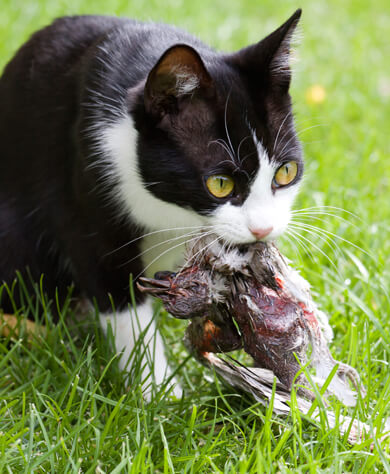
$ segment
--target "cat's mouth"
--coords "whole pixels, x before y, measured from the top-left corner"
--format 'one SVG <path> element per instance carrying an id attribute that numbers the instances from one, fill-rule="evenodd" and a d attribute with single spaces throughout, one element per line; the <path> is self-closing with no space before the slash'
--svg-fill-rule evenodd
<path id="1" fill-rule="evenodd" d="M 285 231 L 284 227 L 280 230 L 271 225 L 266 226 L 253 226 L 251 227 L 245 225 L 237 227 L 231 226 L 226 231 L 225 227 L 221 228 L 217 226 L 215 234 L 219 237 L 219 241 L 227 246 L 240 248 L 241 247 L 256 244 L 257 242 L 270 243 L 275 242 L 278 237 Z"/>

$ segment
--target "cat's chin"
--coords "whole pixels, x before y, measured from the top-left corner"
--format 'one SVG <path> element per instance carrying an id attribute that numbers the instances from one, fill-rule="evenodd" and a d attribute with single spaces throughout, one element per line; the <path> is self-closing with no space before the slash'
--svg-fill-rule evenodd
<path id="1" fill-rule="evenodd" d="M 221 236 L 220 239 L 225 245 L 230 245 L 236 247 L 244 246 L 253 244 L 257 242 L 263 242 L 265 243 L 270 242 L 274 242 L 276 239 L 276 237 L 268 237 L 268 236 L 262 239 L 250 238 L 245 239 L 245 238 L 241 239 L 231 238 L 226 238 L 226 236 Z"/>
<path id="2" fill-rule="evenodd" d="M 277 231 L 273 231 L 265 237 L 259 239 L 252 235 L 240 235 L 233 233 L 227 234 L 226 232 L 222 234 L 216 233 L 222 243 L 223 242 L 225 244 L 238 247 L 244 245 L 248 245 L 253 244 L 257 242 L 261 242 L 268 243 L 275 242 L 283 232 L 283 230 L 279 232 Z"/>

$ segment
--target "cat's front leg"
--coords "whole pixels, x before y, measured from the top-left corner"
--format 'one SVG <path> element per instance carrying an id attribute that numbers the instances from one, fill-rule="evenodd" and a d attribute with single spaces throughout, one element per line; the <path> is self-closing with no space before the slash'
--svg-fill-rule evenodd
<path id="1" fill-rule="evenodd" d="M 107 336 L 110 327 L 114 338 L 115 346 L 115 350 L 121 354 L 119 362 L 119 366 L 123 370 L 131 371 L 131 364 L 138 360 L 142 368 L 143 392 L 146 399 L 150 401 L 153 385 L 159 386 L 163 383 L 170 377 L 171 373 L 164 351 L 164 345 L 160 334 L 156 327 L 155 319 L 152 304 L 152 299 L 148 298 L 144 302 L 137 305 L 136 310 L 132 309 L 127 309 L 113 313 L 102 313 L 100 316 L 100 321 L 102 328 Z M 181 396 L 182 390 L 177 382 L 174 378 L 169 381 L 169 388 L 174 385 L 172 391 L 177 397 Z"/>

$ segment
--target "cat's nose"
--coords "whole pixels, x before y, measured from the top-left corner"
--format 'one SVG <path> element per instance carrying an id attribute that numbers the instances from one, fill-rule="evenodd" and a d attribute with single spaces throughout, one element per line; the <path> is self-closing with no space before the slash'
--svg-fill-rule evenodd
<path id="1" fill-rule="evenodd" d="M 249 228 L 250 231 L 258 241 L 264 238 L 270 234 L 272 232 L 273 228 L 272 226 L 264 229 L 258 228 Z"/>

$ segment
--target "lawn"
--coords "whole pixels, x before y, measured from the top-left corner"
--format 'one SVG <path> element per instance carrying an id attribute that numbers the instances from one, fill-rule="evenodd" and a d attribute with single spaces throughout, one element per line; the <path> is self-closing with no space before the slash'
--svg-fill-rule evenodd
<path id="1" fill-rule="evenodd" d="M 174 0 L 157 1 L 127 0 L 2 0 L 0 12 L 0 70 L 32 32 L 58 16 L 79 13 L 111 14 L 164 21 L 180 25 L 221 50 L 234 50 L 256 41 L 284 21 L 299 6 L 303 7 L 302 28 L 303 36 L 292 87 L 297 123 L 306 158 L 306 178 L 295 209 L 308 209 L 300 221 L 314 227 L 301 228 L 301 241 L 282 238 L 279 245 L 312 285 L 316 300 L 329 315 L 336 336 L 331 346 L 334 357 L 357 367 L 367 390 L 367 398 L 359 400 L 356 410 L 347 410 L 338 402 L 333 403 L 337 413 L 347 412 L 379 430 L 390 413 L 390 271 L 389 267 L 390 243 L 390 5 L 388 0 L 369 2 L 361 0 L 281 2 L 242 0 L 238 1 Z M 45 316 L 47 321 L 46 334 L 30 340 L 0 338 L 0 472 L 116 472 L 238 472 L 349 472 L 390 471 L 390 447 L 374 437 L 352 447 L 336 429 L 329 429 L 325 421 L 312 423 L 294 410 L 289 418 L 277 417 L 245 395 L 225 386 L 188 357 L 181 343 L 184 325 L 163 313 L 160 320 L 171 358 L 185 389 L 182 400 L 166 398 L 162 389 L 148 405 L 144 403 L 137 382 L 137 360 L 130 371 L 134 381 L 131 390 L 126 389 L 125 375 L 119 371 L 117 360 L 93 319 L 81 322 L 74 318 L 69 308 L 63 308 L 64 319 L 56 326 L 50 323 L 51 304 L 47 305 Z M 26 305 L 19 313 L 34 312 L 26 297 Z"/>

